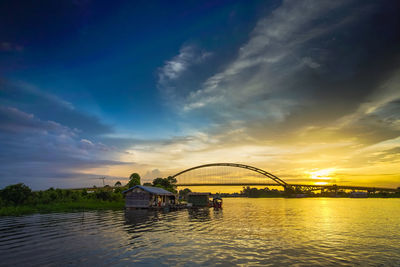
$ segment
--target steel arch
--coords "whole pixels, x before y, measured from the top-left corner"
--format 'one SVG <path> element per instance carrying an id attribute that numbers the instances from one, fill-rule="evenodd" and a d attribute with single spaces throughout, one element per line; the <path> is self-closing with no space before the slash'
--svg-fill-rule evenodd
<path id="1" fill-rule="evenodd" d="M 261 174 L 271 179 L 279 185 L 284 187 L 286 188 L 288 184 L 284 181 L 278 177 L 270 173 L 258 168 L 251 166 L 242 164 L 232 163 L 210 163 L 212 164 L 207 164 L 201 165 L 187 169 L 176 174 L 170 177 L 175 178 L 184 173 L 197 169 L 209 167 L 218 166 L 225 166 L 241 168 L 247 169 Z"/>

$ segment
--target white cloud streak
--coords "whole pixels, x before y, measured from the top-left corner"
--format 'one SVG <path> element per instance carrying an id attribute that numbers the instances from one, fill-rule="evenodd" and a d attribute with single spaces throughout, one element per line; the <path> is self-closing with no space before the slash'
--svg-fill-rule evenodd
<path id="1" fill-rule="evenodd" d="M 169 162 L 180 168 L 221 160 L 252 163 L 284 174 L 289 168 L 292 173 L 287 175 L 298 179 L 308 170 L 323 168 L 334 168 L 343 172 L 359 172 L 363 167 L 379 165 L 379 159 L 370 154 L 367 159 L 362 155 L 363 149 L 383 142 L 386 146 L 378 146 L 378 150 L 397 151 L 398 142 L 384 143 L 387 140 L 398 140 L 400 123 L 398 119 L 399 91 L 399 73 L 394 72 L 389 78 L 386 74 L 393 70 L 382 70 L 383 78 L 371 79 L 377 84 L 362 81 L 369 79 L 360 65 L 360 59 L 352 55 L 361 55 L 361 59 L 370 58 L 371 54 L 362 54 L 363 47 L 353 52 L 352 43 L 360 41 L 348 37 L 340 39 L 350 26 L 364 28 L 362 20 L 368 17 L 374 9 L 369 3 L 353 5 L 354 1 L 290 1 L 285 1 L 267 17 L 260 19 L 248 40 L 239 50 L 236 57 L 220 71 L 203 80 L 201 86 L 181 89 L 175 84 L 165 83 L 165 88 L 169 89 L 177 106 L 181 108 L 179 113 L 187 118 L 207 118 L 212 122 L 202 129 L 193 127 L 189 138 L 166 144 L 148 144 L 145 149 L 132 148 L 132 152 L 147 163 L 158 162 L 157 168 L 173 172 Z M 191 67 L 179 55 L 166 63 L 161 73 L 166 80 L 175 82 L 186 79 L 183 74 Z M 156 154 L 166 155 L 161 161 Z M 368 44 L 360 42 L 359 45 L 369 48 Z M 369 34 L 364 33 L 358 37 L 365 38 Z M 392 171 L 399 171 L 399 167 L 393 167 Z M 379 72 L 373 72 L 374 77 L 378 77 Z M 340 178 L 337 182 L 349 182 Z M 190 93 L 179 95 L 183 91 Z M 361 75 L 355 76 L 358 71 Z"/>
<path id="2" fill-rule="evenodd" d="M 327 33 L 333 29 L 335 25 L 313 27 L 309 27 L 313 20 L 321 17 L 344 4 L 346 1 L 284 1 L 284 3 L 268 17 L 260 20 L 252 33 L 249 41 L 240 48 L 237 58 L 223 71 L 214 75 L 205 81 L 201 89 L 195 91 L 188 97 L 184 106 L 185 111 L 201 108 L 209 108 L 215 105 L 223 105 L 228 114 L 241 111 L 232 109 L 242 107 L 251 102 L 252 109 L 262 110 L 264 114 L 272 119 L 280 119 L 287 114 L 286 110 L 293 108 L 298 100 L 294 101 L 288 97 L 284 99 L 278 97 L 274 100 L 264 99 L 270 94 L 282 93 L 293 88 L 288 88 L 287 80 L 305 68 L 317 69 L 322 65 L 310 56 L 302 57 L 300 50 L 304 43 Z M 281 108 L 274 108 L 274 112 L 268 108 L 273 103 L 277 103 Z M 253 99 L 262 99 L 255 105 Z"/>
<path id="3" fill-rule="evenodd" d="M 166 61 L 163 67 L 159 69 L 159 82 L 161 86 L 169 82 L 167 81 L 178 79 L 190 66 L 201 63 L 211 55 L 211 53 L 202 51 L 198 51 L 196 47 L 188 45 L 184 45 L 180 50 L 178 55 L 174 57 L 170 60 Z"/>

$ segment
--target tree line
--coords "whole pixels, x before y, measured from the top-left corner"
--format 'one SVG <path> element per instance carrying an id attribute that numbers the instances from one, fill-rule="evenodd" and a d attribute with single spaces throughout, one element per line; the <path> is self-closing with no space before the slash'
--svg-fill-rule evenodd
<path id="1" fill-rule="evenodd" d="M 144 183 L 143 186 L 150 186 L 162 188 L 175 194 L 178 193 L 177 190 L 177 180 L 171 176 L 170 176 L 166 178 L 155 178 L 152 183 L 148 182 Z M 130 175 L 130 179 L 127 185 L 127 188 L 130 188 L 136 185 L 140 185 L 141 183 L 141 178 L 139 174 L 138 173 L 134 173 Z"/>
<path id="2" fill-rule="evenodd" d="M 78 190 L 68 189 L 56 189 L 52 188 L 41 191 L 32 191 L 29 187 L 21 183 L 7 186 L 4 189 L 0 190 L 0 206 L 38 205 L 43 204 L 61 203 L 70 202 L 75 202 L 93 199 L 95 200 L 110 201 L 122 201 L 122 196 L 121 192 L 110 190 L 106 188 L 97 190 L 90 193 L 85 189 Z"/>
<path id="3" fill-rule="evenodd" d="M 129 182 L 124 186 L 122 186 L 121 182 L 117 181 L 114 188 L 107 186 L 91 191 L 86 189 L 56 189 L 52 188 L 45 190 L 37 191 L 33 191 L 26 185 L 22 183 L 7 186 L 0 190 L 0 207 L 11 206 L 19 206 L 26 205 L 30 206 L 51 204 L 56 203 L 63 203 L 76 202 L 90 200 L 97 200 L 114 202 L 123 201 L 123 196 L 122 191 L 134 186 L 141 184 L 141 176 L 137 173 L 132 173 L 129 177 Z M 143 186 L 150 186 L 159 187 L 174 193 L 177 194 L 177 180 L 171 176 L 166 178 L 155 178 L 152 183 L 144 183 Z M 185 188 L 184 190 L 180 190 L 184 199 L 190 190 Z"/>
<path id="4" fill-rule="evenodd" d="M 283 196 L 284 192 L 280 191 L 276 189 L 269 189 L 268 187 L 261 189 L 248 187 L 243 187 L 243 189 L 241 192 L 242 195 L 246 197 L 254 198 L 275 197 L 279 197 Z"/>

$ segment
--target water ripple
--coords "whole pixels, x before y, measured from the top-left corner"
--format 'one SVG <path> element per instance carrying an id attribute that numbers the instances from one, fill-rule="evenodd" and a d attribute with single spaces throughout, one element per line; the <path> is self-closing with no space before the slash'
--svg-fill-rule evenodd
<path id="1" fill-rule="evenodd" d="M 0 266 L 63 265 L 94 265 L 98 266 L 152 265 L 200 266 L 211 265 L 314 266 L 400 266 L 400 215 L 400 201 L 396 199 L 389 200 L 371 199 L 360 200 L 348 199 L 225 199 L 223 211 L 203 210 L 184 210 L 168 213 L 144 211 L 127 212 L 121 211 L 99 211 L 47 214 L 0 218 Z"/>

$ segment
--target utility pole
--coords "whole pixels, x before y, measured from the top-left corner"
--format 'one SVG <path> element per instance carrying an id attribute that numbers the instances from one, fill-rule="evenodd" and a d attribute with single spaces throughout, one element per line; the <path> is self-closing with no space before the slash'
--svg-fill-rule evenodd
<path id="1" fill-rule="evenodd" d="M 107 178 L 103 177 L 101 177 L 97 179 L 101 179 L 103 182 L 103 188 L 105 186 L 105 182 L 103 181 Z"/>

